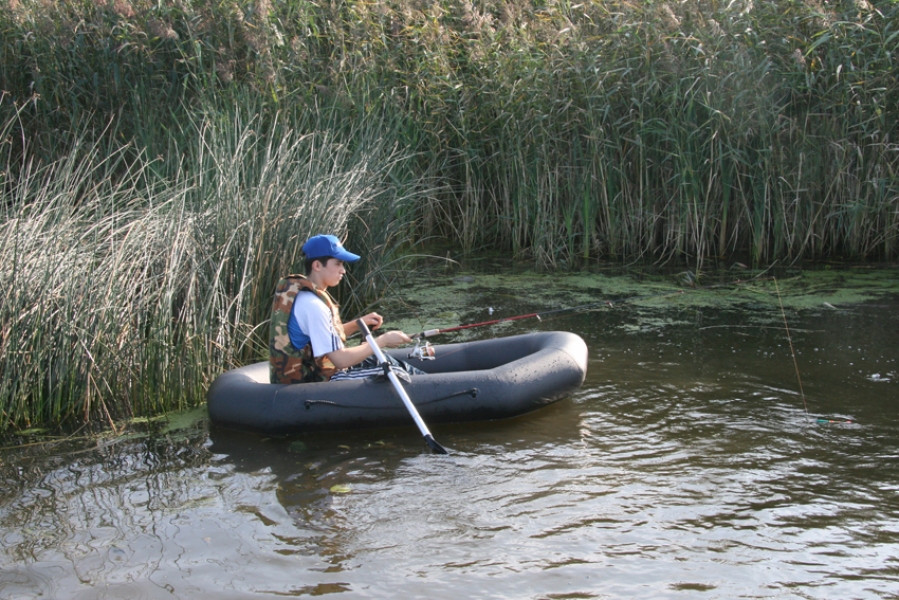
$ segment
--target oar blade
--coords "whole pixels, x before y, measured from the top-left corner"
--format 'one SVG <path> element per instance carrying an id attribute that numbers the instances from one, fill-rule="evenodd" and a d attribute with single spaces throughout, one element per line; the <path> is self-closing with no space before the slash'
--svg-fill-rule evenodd
<path id="1" fill-rule="evenodd" d="M 447 455 L 448 451 L 443 447 L 430 435 L 425 435 L 424 438 L 427 444 L 435 454 Z"/>

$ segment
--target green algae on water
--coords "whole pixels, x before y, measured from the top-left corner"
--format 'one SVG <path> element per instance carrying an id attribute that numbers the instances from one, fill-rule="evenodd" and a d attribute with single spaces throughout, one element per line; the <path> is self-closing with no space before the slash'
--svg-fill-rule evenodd
<path id="1" fill-rule="evenodd" d="M 501 319 L 524 314 L 584 307 L 599 311 L 624 306 L 636 307 L 644 325 L 627 325 L 634 329 L 658 320 L 658 310 L 712 309 L 731 310 L 769 307 L 794 311 L 847 309 L 886 295 L 899 295 L 899 268 L 793 269 L 776 277 L 768 273 L 738 273 L 724 272 L 704 275 L 697 284 L 691 286 L 682 274 L 648 274 L 641 272 L 619 274 L 593 273 L 544 273 L 532 271 L 505 273 L 466 272 L 464 278 L 457 275 L 453 278 L 431 273 L 418 273 L 410 277 L 401 290 L 402 298 L 386 298 L 384 305 L 389 327 L 403 330 L 408 333 Z M 514 321 L 494 325 L 505 335 L 512 333 L 517 325 Z M 656 326 L 677 324 L 683 320 L 665 316 Z"/>

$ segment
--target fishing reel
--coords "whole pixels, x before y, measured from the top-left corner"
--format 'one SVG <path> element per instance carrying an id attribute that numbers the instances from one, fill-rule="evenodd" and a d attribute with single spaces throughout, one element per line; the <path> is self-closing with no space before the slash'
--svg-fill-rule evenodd
<path id="1" fill-rule="evenodd" d="M 435 360 L 435 348 L 428 342 L 426 340 L 422 346 L 422 338 L 416 338 L 416 345 L 412 349 L 408 355 L 408 358 L 422 360 Z"/>

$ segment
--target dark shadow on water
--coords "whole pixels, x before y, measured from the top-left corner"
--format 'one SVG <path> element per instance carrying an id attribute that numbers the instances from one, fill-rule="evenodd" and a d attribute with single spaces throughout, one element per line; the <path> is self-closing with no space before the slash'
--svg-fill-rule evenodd
<path id="1" fill-rule="evenodd" d="M 336 464 L 373 458 L 385 462 L 386 468 L 395 467 L 405 460 L 426 455 L 441 460 L 430 451 L 411 419 L 407 428 L 396 428 L 273 436 L 232 430 L 209 425 L 209 452 L 226 456 L 226 461 L 242 472 L 257 472 L 267 468 L 280 476 L 293 476 L 300 470 L 311 468 L 321 472 Z M 579 409 L 570 397 L 514 419 L 437 425 L 430 428 L 436 440 L 450 451 L 449 457 L 482 453 L 495 454 L 529 447 L 565 443 L 577 434 L 577 414 Z"/>

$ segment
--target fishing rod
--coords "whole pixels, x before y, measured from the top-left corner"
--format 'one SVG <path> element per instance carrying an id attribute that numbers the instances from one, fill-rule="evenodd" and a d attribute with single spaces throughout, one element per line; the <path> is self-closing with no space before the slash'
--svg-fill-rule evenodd
<path id="1" fill-rule="evenodd" d="M 412 339 L 418 340 L 436 335 L 519 320 L 534 318 L 540 321 L 547 315 L 564 313 L 586 311 L 602 307 L 614 307 L 615 305 L 673 295 L 712 289 L 720 287 L 731 286 L 759 280 L 757 277 L 745 280 L 737 280 L 732 282 L 701 287 L 695 287 L 687 290 L 681 289 L 648 295 L 635 296 L 617 300 L 605 300 L 572 307 L 567 307 L 501 318 L 475 323 L 445 328 L 438 328 L 427 330 L 411 335 Z"/>
<path id="2" fill-rule="evenodd" d="M 408 357 L 423 360 L 435 360 L 435 351 L 428 341 L 422 345 L 422 339 L 432 336 L 519 320 L 534 318 L 540 321 L 547 315 L 581 311 L 587 311 L 601 307 L 613 307 L 620 304 L 691 292 L 738 285 L 756 281 L 773 281 L 786 331 L 806 418 L 810 418 L 807 402 L 804 393 L 796 355 L 776 277 L 772 276 L 764 277 L 760 275 L 754 277 L 713 285 L 668 291 L 655 294 L 636 296 L 615 300 L 607 300 L 575 306 L 530 313 L 445 328 L 437 328 L 423 331 L 410 336 L 417 343 Z M 853 424 L 851 419 L 828 417 L 817 418 L 817 423 L 838 424 Z M 489 308 L 491 315 L 493 309 Z"/>
<path id="3" fill-rule="evenodd" d="M 432 360 L 436 359 L 434 347 L 426 340 L 422 346 L 422 339 L 436 335 L 513 321 L 534 318 L 541 322 L 543 317 L 549 314 L 587 310 L 601 306 L 613 304 L 609 301 L 603 301 L 574 307 L 570 307 L 495 319 L 487 321 L 446 328 L 426 330 L 409 336 L 416 342 L 407 357 L 422 360 Z"/>

